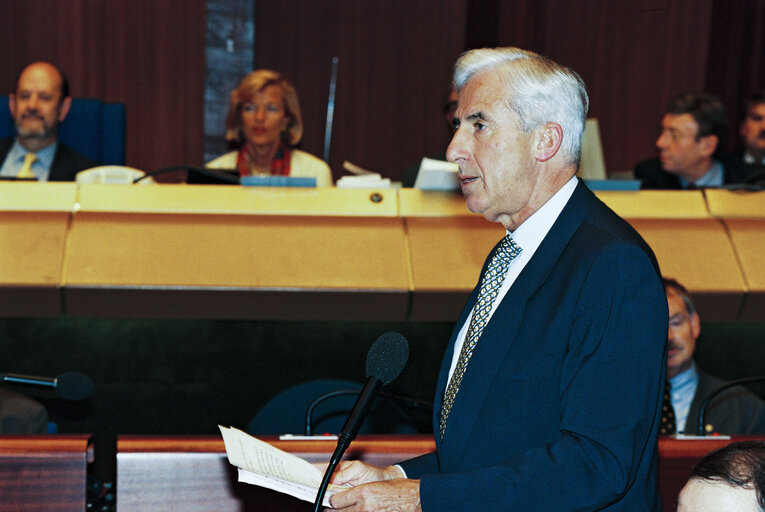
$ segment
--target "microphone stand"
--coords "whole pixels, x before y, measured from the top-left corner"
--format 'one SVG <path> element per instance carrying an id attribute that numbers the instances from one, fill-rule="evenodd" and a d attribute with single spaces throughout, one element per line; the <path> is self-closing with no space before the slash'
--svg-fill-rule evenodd
<path id="1" fill-rule="evenodd" d="M 382 386 L 382 381 L 376 378 L 370 378 L 361 391 L 352 411 L 338 436 L 338 440 L 337 445 L 331 457 L 318 490 L 316 499 L 314 505 L 314 512 L 320 512 L 323 500 L 332 475 L 345 452 L 357 435 L 364 418 L 367 414 L 373 402 L 374 397 Z M 365 406 L 357 409 L 358 404 L 362 404 Z"/>
<path id="2" fill-rule="evenodd" d="M 705 436 L 706 434 L 704 427 L 706 410 L 713 399 L 719 395 L 723 391 L 731 387 L 744 384 L 756 382 L 761 382 L 765 381 L 765 376 L 760 376 L 756 377 L 737 379 L 729 382 L 716 390 L 705 399 L 701 406 L 698 421 L 698 428 L 697 435 L 701 436 Z"/>

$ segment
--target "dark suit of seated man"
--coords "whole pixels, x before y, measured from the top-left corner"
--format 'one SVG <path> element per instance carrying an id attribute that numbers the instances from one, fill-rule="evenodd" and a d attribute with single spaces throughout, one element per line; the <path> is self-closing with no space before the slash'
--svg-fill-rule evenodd
<path id="1" fill-rule="evenodd" d="M 730 184 L 743 182 L 748 173 L 747 169 L 735 159 L 721 156 L 726 141 L 728 124 L 726 111 L 719 99 L 707 94 L 682 94 L 671 100 L 662 121 L 662 131 L 655 144 L 659 150 L 659 157 L 639 163 L 634 169 L 634 176 L 641 181 L 641 189 L 678 189 L 719 187 Z"/>
<path id="2" fill-rule="evenodd" d="M 78 172 L 96 166 L 94 162 L 58 141 L 58 126 L 67 117 L 71 104 L 68 82 L 63 74 L 54 66 L 45 62 L 38 62 L 29 65 L 19 75 L 15 93 L 9 94 L 9 107 L 16 127 L 17 137 L 0 140 L 0 177 L 26 179 L 42 181 L 74 181 Z"/>
<path id="3" fill-rule="evenodd" d="M 612 212 L 576 177 L 588 101 L 584 83 L 575 72 L 537 54 L 516 48 L 471 50 L 457 60 L 454 81 L 459 96 L 453 137 L 446 153 L 449 160 L 458 164 L 461 187 L 469 210 L 504 226 L 507 232 L 488 257 L 480 279 L 457 322 L 442 361 L 434 399 L 435 452 L 382 469 L 356 461 L 342 463 L 332 482 L 353 484 L 351 489 L 330 496 L 331 505 L 338 510 L 458 511 L 660 511 L 657 487 L 657 440 L 663 389 L 667 312 L 657 264 L 651 250 L 629 224 Z"/>
<path id="4" fill-rule="evenodd" d="M 698 434 L 698 423 L 701 406 L 710 395 L 726 384 L 724 380 L 711 376 L 697 367 L 693 359 L 701 329 L 699 316 L 686 289 L 677 281 L 664 278 L 669 314 L 667 376 L 670 386 L 671 403 L 676 421 L 676 432 L 691 435 Z M 758 396 L 741 386 L 736 386 L 724 391 L 709 404 L 705 416 L 704 428 L 707 434 L 714 433 L 729 435 L 758 434 L 765 434 L 765 404 Z"/>
<path id="5" fill-rule="evenodd" d="M 28 397 L 12 392 L 0 389 L 0 434 L 43 434 L 47 432 L 48 415 L 45 409 L 42 405 Z"/>

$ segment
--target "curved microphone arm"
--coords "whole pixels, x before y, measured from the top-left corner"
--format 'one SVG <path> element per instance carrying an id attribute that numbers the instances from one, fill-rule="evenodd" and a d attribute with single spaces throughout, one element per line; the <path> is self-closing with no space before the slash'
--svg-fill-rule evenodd
<path id="1" fill-rule="evenodd" d="M 337 396 L 350 395 L 359 395 L 361 388 L 355 389 L 340 389 L 323 394 L 314 400 L 309 406 L 306 411 L 304 435 L 308 436 L 312 436 L 312 417 L 315 407 L 320 403 L 326 400 Z"/>
<path id="2" fill-rule="evenodd" d="M 701 436 L 705 436 L 706 434 L 704 427 L 706 411 L 711 401 L 719 395 L 723 391 L 731 387 L 756 382 L 765 382 L 765 376 L 756 376 L 758 377 L 753 377 L 738 379 L 729 382 L 716 390 L 705 399 L 700 408 L 698 423 L 698 428 L 697 435 Z"/>

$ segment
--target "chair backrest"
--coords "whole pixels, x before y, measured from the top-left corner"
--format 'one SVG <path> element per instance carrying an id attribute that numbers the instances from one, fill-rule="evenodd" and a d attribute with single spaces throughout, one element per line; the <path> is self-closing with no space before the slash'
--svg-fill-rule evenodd
<path id="1" fill-rule="evenodd" d="M 107 103 L 97 99 L 73 98 L 71 108 L 65 120 L 59 127 L 59 138 L 62 143 L 68 146 L 99 164 L 106 165 L 125 165 L 125 139 L 126 119 L 125 106 L 121 103 Z M 11 117 L 8 103 L 10 98 L 6 95 L 0 97 L 0 138 L 16 136 L 15 126 Z"/>
<path id="2" fill-rule="evenodd" d="M 253 434 L 304 434 L 306 411 L 314 400 L 329 392 L 347 389 L 361 390 L 362 384 L 357 382 L 334 379 L 319 379 L 301 383 L 283 391 L 271 399 L 260 409 L 247 426 L 247 432 Z M 363 434 L 413 434 L 425 432 L 429 427 L 429 413 L 425 418 L 424 430 L 413 424 L 408 414 L 395 402 L 379 395 L 359 431 Z M 321 435 L 325 433 L 338 434 L 357 399 L 357 395 L 341 395 L 324 400 L 314 409 L 312 417 L 312 433 Z"/>

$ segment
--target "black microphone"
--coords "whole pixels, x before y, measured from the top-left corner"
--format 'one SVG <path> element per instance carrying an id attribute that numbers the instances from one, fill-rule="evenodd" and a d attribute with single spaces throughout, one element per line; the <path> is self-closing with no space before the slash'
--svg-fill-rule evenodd
<path id="1" fill-rule="evenodd" d="M 407 362 L 409 351 L 408 342 L 401 334 L 394 332 L 388 332 L 379 337 L 373 344 L 367 355 L 366 364 L 366 374 L 368 378 L 357 399 L 354 406 L 338 436 L 337 446 L 330 460 L 317 494 L 314 511 L 318 512 L 321 508 L 323 499 L 332 474 L 347 448 L 356 436 L 377 394 L 382 386 L 388 384 L 400 374 Z"/>
<path id="2" fill-rule="evenodd" d="M 744 384 L 758 382 L 765 382 L 765 376 L 756 376 L 758 377 L 753 377 L 738 379 L 729 382 L 716 390 L 707 397 L 701 405 L 699 414 L 697 435 L 702 436 L 706 435 L 705 429 L 704 427 L 706 411 L 712 400 L 716 397 L 723 391 L 731 387 Z"/>
<path id="3" fill-rule="evenodd" d="M 69 372 L 61 374 L 54 378 L 33 376 L 9 373 L 5 374 L 0 374 L 0 383 L 20 384 L 53 388 L 55 393 L 62 398 L 74 401 L 79 400 L 83 400 L 91 396 L 93 389 L 93 382 L 84 374 L 73 372 Z"/>

